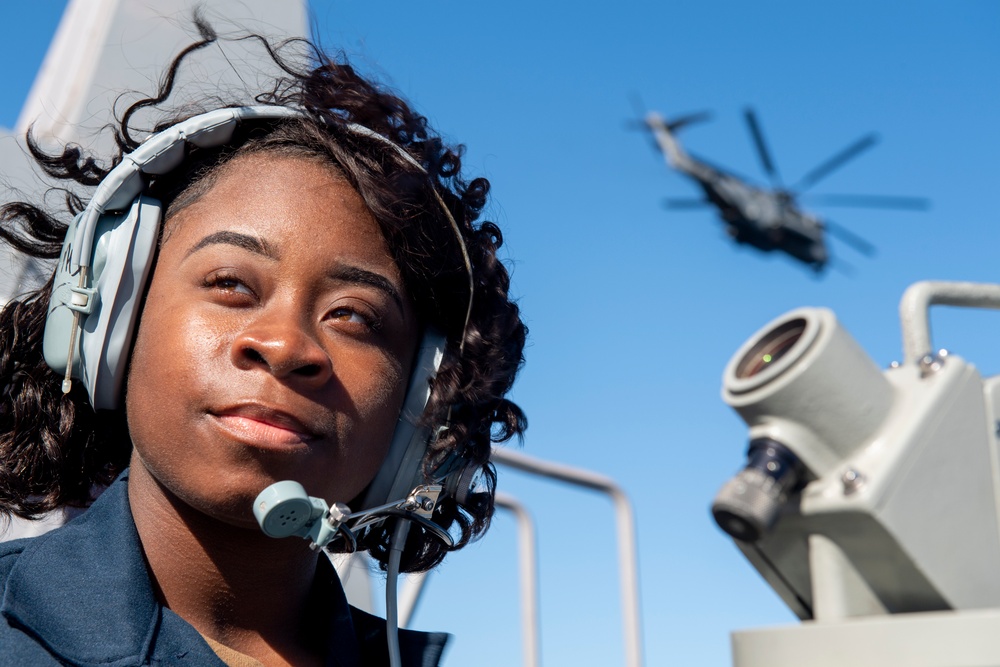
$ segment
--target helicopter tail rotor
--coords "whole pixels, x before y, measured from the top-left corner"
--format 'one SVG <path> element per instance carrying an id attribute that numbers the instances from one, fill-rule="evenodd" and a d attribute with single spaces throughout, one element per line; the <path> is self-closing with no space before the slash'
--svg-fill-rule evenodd
<path id="1" fill-rule="evenodd" d="M 711 119 L 711 112 L 704 111 L 688 114 L 669 120 L 647 110 L 640 96 L 636 93 L 631 93 L 629 97 L 636 118 L 626 121 L 626 128 L 631 129 L 652 131 L 654 123 L 661 123 L 668 131 L 672 132 L 688 125 Z"/>
<path id="2" fill-rule="evenodd" d="M 667 123 L 667 128 L 671 131 L 677 130 L 687 125 L 703 122 L 710 119 L 712 116 L 711 112 L 703 111 L 682 116 Z"/>

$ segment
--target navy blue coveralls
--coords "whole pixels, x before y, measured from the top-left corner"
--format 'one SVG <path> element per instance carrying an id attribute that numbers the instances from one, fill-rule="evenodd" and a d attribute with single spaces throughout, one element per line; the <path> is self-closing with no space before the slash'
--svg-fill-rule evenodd
<path id="1" fill-rule="evenodd" d="M 38 537 L 0 543 L 0 667 L 45 667 L 68 664 L 89 667 L 127 667 L 152 666 L 225 667 L 195 628 L 158 602 L 154 595 L 128 501 L 126 472 L 81 516 L 62 527 Z M 341 667 L 388 667 L 385 622 L 349 606 L 333 567 L 326 558 L 321 558 L 314 586 L 319 586 L 332 609 L 326 665 Z M 448 635 L 400 630 L 400 646 L 404 665 L 415 667 L 437 667 Z"/>

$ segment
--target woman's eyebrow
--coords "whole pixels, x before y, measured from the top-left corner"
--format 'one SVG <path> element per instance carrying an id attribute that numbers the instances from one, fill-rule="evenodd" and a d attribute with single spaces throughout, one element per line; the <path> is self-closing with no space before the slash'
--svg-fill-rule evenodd
<path id="1" fill-rule="evenodd" d="M 380 274 L 356 267 L 347 266 L 339 268 L 330 274 L 333 279 L 371 286 L 387 294 L 395 302 L 401 313 L 405 311 L 402 296 L 390 280 Z"/>
<path id="2" fill-rule="evenodd" d="M 264 240 L 258 237 L 230 231 L 217 231 L 203 238 L 188 251 L 185 256 L 189 256 L 202 248 L 215 244 L 224 244 L 238 247 L 274 260 L 280 259 L 278 253 Z"/>

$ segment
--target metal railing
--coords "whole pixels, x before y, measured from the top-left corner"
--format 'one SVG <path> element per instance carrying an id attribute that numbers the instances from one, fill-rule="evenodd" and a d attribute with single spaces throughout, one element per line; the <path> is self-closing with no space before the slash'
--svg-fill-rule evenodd
<path id="1" fill-rule="evenodd" d="M 630 667 L 642 667 L 643 661 L 637 547 L 634 512 L 628 496 L 620 486 L 608 477 L 589 471 L 546 461 L 503 449 L 493 448 L 493 460 L 497 463 L 528 473 L 601 492 L 612 498 L 615 510 L 618 548 L 626 665 Z"/>

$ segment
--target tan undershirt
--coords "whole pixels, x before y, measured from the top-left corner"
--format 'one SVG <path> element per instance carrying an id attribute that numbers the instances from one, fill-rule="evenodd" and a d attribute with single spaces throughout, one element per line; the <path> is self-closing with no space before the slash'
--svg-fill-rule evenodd
<path id="1" fill-rule="evenodd" d="M 202 635 L 204 639 L 219 658 L 229 667 L 264 667 L 263 663 L 251 657 L 241 653 L 206 636 Z"/>

